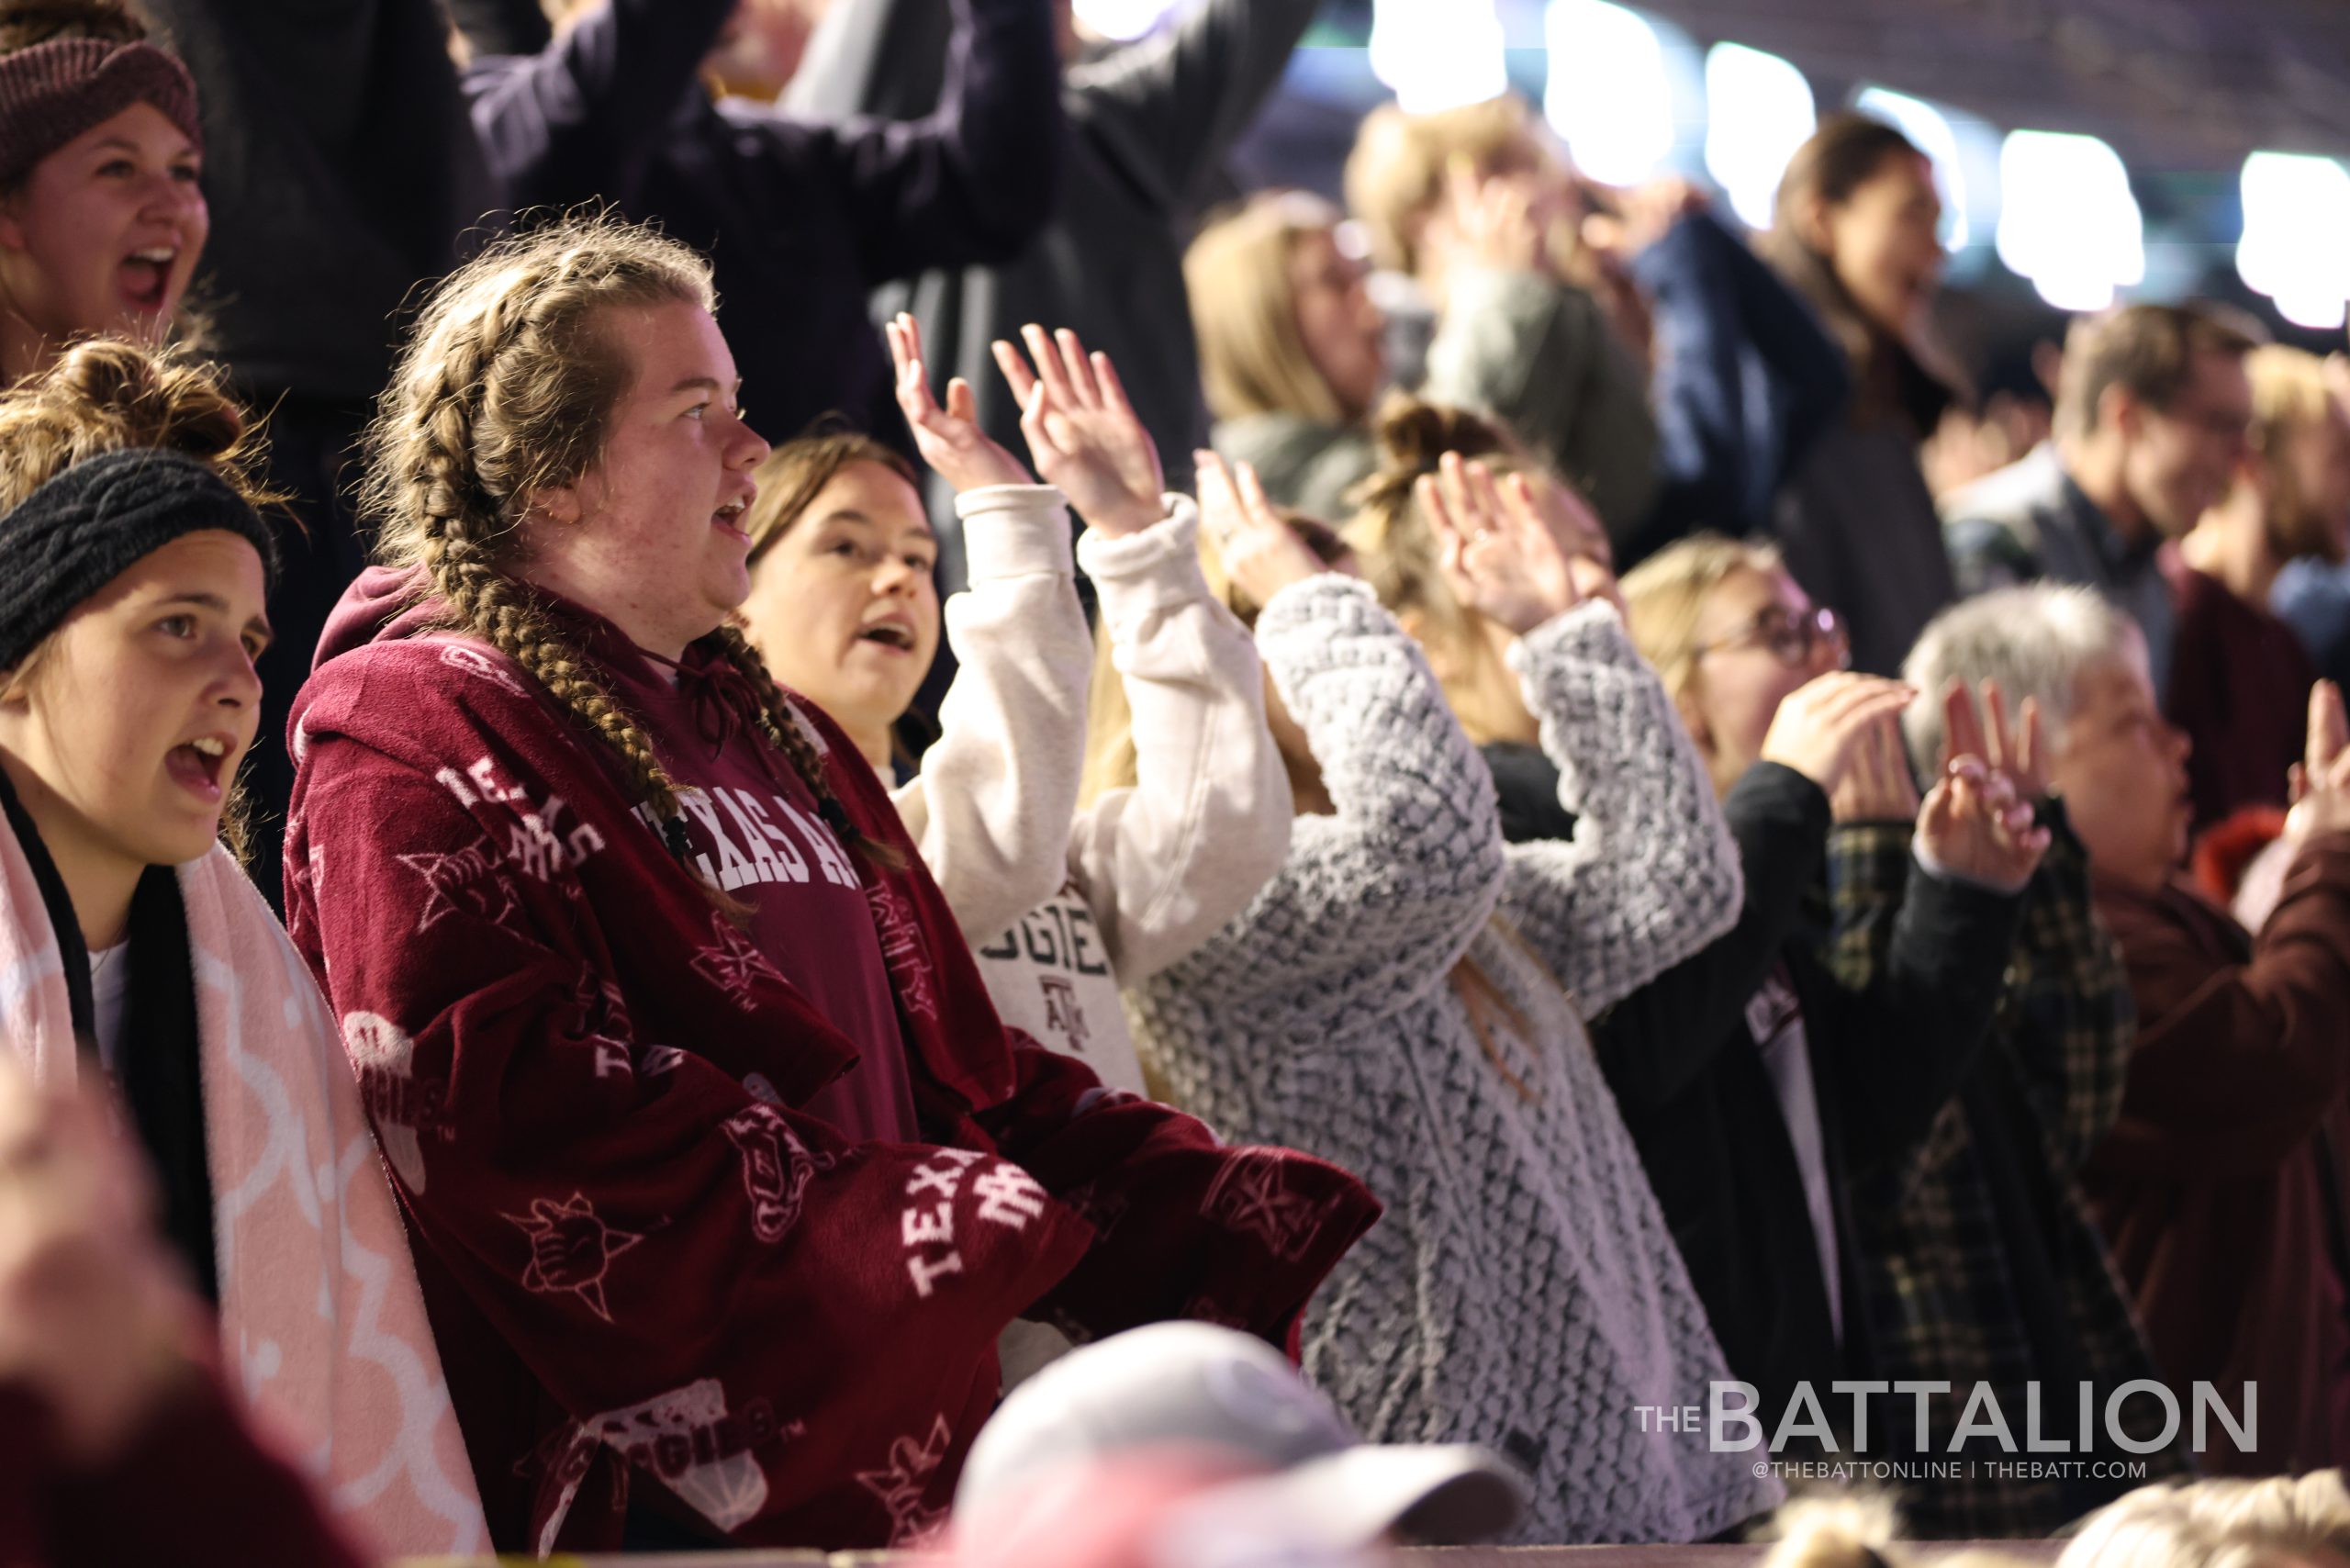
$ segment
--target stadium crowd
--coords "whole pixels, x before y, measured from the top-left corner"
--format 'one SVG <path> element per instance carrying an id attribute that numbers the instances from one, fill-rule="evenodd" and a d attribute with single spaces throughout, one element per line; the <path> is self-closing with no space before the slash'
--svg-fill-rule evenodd
<path id="1" fill-rule="evenodd" d="M 1219 174 L 1317 9 L 1313 0 L 1191 0 L 1138 42 L 1090 37 L 1063 0 L 944 0 L 927 49 L 890 0 L 829 0 L 869 65 L 782 110 L 822 0 L 0 0 L 0 1563 L 364 1562 L 442 1552 L 948 1543 L 973 1563 L 1358 1562 L 1393 1539 L 1662 1543 L 1740 1539 L 1818 1464 L 1875 1464 L 1918 1537 L 2073 1539 L 2079 1568 L 2321 1568 L 2349 1552 L 2350 1215 L 2350 362 L 2287 347 L 2216 305 L 2133 302 L 2071 324 L 2035 439 L 2006 442 L 1931 335 L 1941 205 L 1928 158 L 1886 122 L 1831 114 L 1787 166 L 1771 228 L 1749 236 L 1689 184 L 1596 187 L 1519 99 L 1364 119 L 1336 204 L 1300 190 L 1230 193 Z M 1795 1503 L 1778 1568 L 1886 1568 L 1902 1548 L 1865 1506 Z"/>

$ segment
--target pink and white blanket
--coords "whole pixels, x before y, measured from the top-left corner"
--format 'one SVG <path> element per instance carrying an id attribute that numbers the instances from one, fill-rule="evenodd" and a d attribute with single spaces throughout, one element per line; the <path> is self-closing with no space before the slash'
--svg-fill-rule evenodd
<path id="1" fill-rule="evenodd" d="M 220 1331 L 230 1380 L 323 1492 L 330 1509 L 359 1540 L 392 1555 L 485 1551 L 489 1548 L 481 1506 L 414 1274 L 406 1235 L 341 1044 L 308 970 L 263 900 L 226 850 L 179 867 L 195 980 L 220 1291 Z M 71 1081 L 80 1070 L 60 948 L 28 862 L 14 835 L 0 826 L 0 1041 L 46 1083 Z"/>

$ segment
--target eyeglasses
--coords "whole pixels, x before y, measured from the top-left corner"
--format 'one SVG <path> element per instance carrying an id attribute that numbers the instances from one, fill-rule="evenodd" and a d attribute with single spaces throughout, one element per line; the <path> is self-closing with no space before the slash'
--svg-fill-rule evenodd
<path id="1" fill-rule="evenodd" d="M 1729 638 L 1698 647 L 1695 656 L 1741 647 L 1762 647 L 1785 666 L 1798 669 L 1811 663 L 1818 648 L 1825 646 L 1833 651 L 1838 669 L 1849 667 L 1850 644 L 1847 629 L 1833 610 L 1822 606 L 1799 616 L 1775 605 L 1763 610 L 1746 629 Z"/>

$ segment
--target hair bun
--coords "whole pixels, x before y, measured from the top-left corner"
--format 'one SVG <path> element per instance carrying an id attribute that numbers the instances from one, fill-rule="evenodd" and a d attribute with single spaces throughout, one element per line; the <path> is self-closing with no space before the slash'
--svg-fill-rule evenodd
<path id="1" fill-rule="evenodd" d="M 209 465 L 258 508 L 272 500 L 262 482 L 261 440 L 215 366 L 186 355 L 112 339 L 90 339 L 72 345 L 48 371 L 0 394 L 0 510 L 11 509 L 62 470 L 106 452 L 142 448 L 167 450 Z"/>
<path id="2" fill-rule="evenodd" d="M 1416 476 L 1435 471 L 1445 453 L 1459 453 L 1464 459 L 1516 452 L 1517 446 L 1501 425 L 1470 409 L 1424 401 L 1406 393 L 1390 395 L 1374 415 L 1374 430 L 1384 458 L 1382 467 L 1391 474 L 1405 470 Z"/>
<path id="3" fill-rule="evenodd" d="M 200 362 L 152 352 L 118 340 L 96 339 L 78 343 L 64 353 L 49 379 L 58 414 L 112 426 L 121 446 L 166 449 L 213 463 L 230 454 L 246 433 L 245 414 L 222 386 L 217 371 Z"/>
<path id="4" fill-rule="evenodd" d="M 1443 454 L 1456 452 L 1465 459 L 1494 456 L 1522 457 L 1522 449 L 1503 425 L 1469 409 L 1425 401 L 1406 392 L 1392 392 L 1372 414 L 1372 430 L 1382 454 L 1379 467 L 1349 491 L 1347 499 L 1361 514 L 1395 512 L 1408 504 L 1418 477 L 1437 473 Z"/>

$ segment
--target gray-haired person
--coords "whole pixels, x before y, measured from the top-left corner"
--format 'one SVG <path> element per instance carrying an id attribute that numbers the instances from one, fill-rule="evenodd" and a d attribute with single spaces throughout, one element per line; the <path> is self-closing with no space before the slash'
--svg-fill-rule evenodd
<path id="1" fill-rule="evenodd" d="M 2191 1384 L 2211 1383 L 2234 1418 L 2209 1428 L 2201 1464 L 2219 1473 L 2262 1473 L 2333 1467 L 2350 1458 L 2350 1332 L 2338 1307 L 2344 1287 L 2344 1092 L 2350 1084 L 2350 729 L 2338 689 L 2322 682 L 2311 696 L 2306 756 L 2293 785 L 2284 890 L 2255 936 L 2200 893 L 2178 868 L 2188 844 L 2188 741 L 2159 714 L 2138 628 L 2083 591 L 2041 587 L 1997 594 L 1950 613 L 1919 641 L 1913 678 L 1974 680 L 2004 668 L 2064 722 L 2051 775 L 2087 849 L 2098 914 L 2121 945 L 2139 1019 L 2114 1117 L 2081 1176 L 2162 1374 L 2184 1406 Z"/>
<path id="2" fill-rule="evenodd" d="M 2014 720 L 2029 701 L 2040 715 L 2041 746 L 1997 746 L 2052 839 L 2031 884 L 1986 1047 L 1913 1159 L 1856 1190 L 1853 1200 L 1882 1379 L 1948 1383 L 1953 1393 L 1927 1401 L 1928 1431 L 1914 1435 L 1907 1400 L 1878 1441 L 1899 1448 L 1922 1436 L 1917 1458 L 1994 1461 L 1916 1488 L 1904 1501 L 1908 1525 L 1919 1536 L 1974 1539 L 2045 1533 L 2119 1495 L 2128 1483 L 2096 1478 L 2096 1459 L 2139 1459 L 2115 1447 L 2101 1413 L 2114 1388 L 2158 1374 L 2083 1193 L 2084 1170 L 2120 1117 L 2136 1014 L 2122 953 L 2093 911 L 2092 869 L 2111 826 L 2087 779 L 2103 709 L 2086 702 L 2084 677 L 2116 668 L 2129 647 L 2143 684 L 2143 645 L 2129 619 L 2089 589 L 2041 585 L 1963 602 L 1930 621 L 1902 671 L 1920 693 L 1905 725 L 1913 758 L 1931 763 L 1943 748 L 1943 693 L 1953 680 L 1996 682 Z M 1884 971 L 1912 858 L 1909 824 L 1850 823 L 1831 834 L 1832 964 L 1848 985 Z M 2037 1384 L 2045 1436 L 2092 1444 L 2076 1473 L 2009 1465 L 1996 1439 L 1957 1436 L 1978 1383 L 2010 1424 L 2023 1421 Z M 2162 1439 L 2159 1406 L 2144 1397 L 2121 1407 L 2121 1435 L 2155 1450 L 2143 1456 L 2150 1480 L 2189 1471 L 2185 1441 Z M 2076 1433 L 2078 1387 L 2095 1388 L 2096 1429 Z M 2161 726 L 2148 696 L 2145 722 Z"/>

